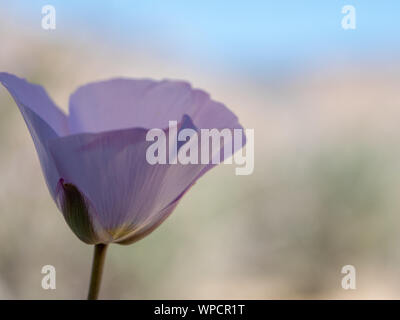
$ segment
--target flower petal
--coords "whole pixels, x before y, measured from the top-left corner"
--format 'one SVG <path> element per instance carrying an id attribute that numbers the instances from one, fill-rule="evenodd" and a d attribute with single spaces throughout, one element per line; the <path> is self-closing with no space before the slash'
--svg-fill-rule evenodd
<path id="1" fill-rule="evenodd" d="M 140 128 L 122 130 L 93 134 L 85 133 L 59 138 L 50 142 L 49 147 L 57 168 L 60 173 L 60 177 L 77 187 L 91 203 L 94 209 L 92 214 L 97 214 L 96 218 L 104 230 L 113 237 L 114 242 L 125 237 L 138 227 L 154 223 L 154 219 L 158 219 L 162 210 L 167 207 L 195 181 L 206 165 L 198 164 L 149 164 L 146 159 L 146 151 L 152 142 L 146 141 L 147 130 Z M 190 120 L 191 127 L 194 127 Z"/>
<path id="2" fill-rule="evenodd" d="M 49 158 L 47 143 L 49 140 L 57 138 L 61 135 L 65 134 L 67 129 L 67 118 L 54 104 L 41 86 L 28 83 L 27 81 L 10 74 L 4 73 L 0 73 L 0 81 L 8 90 L 14 99 L 20 110 L 31 134 L 38 154 L 42 169 L 44 173 L 47 185 L 54 200 L 56 199 L 56 190 L 59 176 L 52 159 Z"/>
<path id="3" fill-rule="evenodd" d="M 170 80 L 156 81 L 145 79 L 140 80 L 119 78 L 106 81 L 91 83 L 77 89 L 70 97 L 70 108 L 69 127 L 72 133 L 91 132 L 98 132 L 136 127 L 149 128 L 166 128 L 169 121 L 179 121 L 185 113 L 189 115 L 197 128 L 240 128 L 237 117 L 222 104 L 211 100 L 208 94 L 201 90 L 193 89 L 188 82 Z"/>
<path id="4" fill-rule="evenodd" d="M 119 244 L 124 245 L 128 245 L 138 241 L 146 236 L 156 229 L 173 211 L 175 209 L 183 195 L 189 190 L 192 185 L 188 186 L 178 198 L 167 206 L 167 207 L 163 209 L 155 215 L 150 218 L 148 222 L 143 223 L 143 224 L 138 226 L 134 229 L 126 236 L 115 242 Z"/>
<path id="5" fill-rule="evenodd" d="M 14 75 L 2 72 L 0 72 L 0 81 L 8 90 L 17 104 L 19 108 L 23 107 L 29 109 L 33 112 L 51 127 L 51 128 L 59 137 L 68 134 L 68 124 L 66 115 L 53 103 L 42 86 L 30 83 L 29 82 Z"/>

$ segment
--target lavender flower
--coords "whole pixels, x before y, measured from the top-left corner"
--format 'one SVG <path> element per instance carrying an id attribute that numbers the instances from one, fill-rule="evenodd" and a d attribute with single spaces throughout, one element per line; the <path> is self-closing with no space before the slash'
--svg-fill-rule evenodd
<path id="1" fill-rule="evenodd" d="M 23 115 L 34 142 L 49 191 L 69 226 L 79 239 L 89 244 L 107 244 L 111 243 L 130 244 L 149 234 L 169 216 L 188 189 L 206 172 L 214 166 L 213 164 L 149 164 L 145 157 L 147 149 L 151 143 L 146 140 L 146 133 L 153 128 L 167 128 L 169 121 L 177 121 L 179 130 L 186 128 L 197 130 L 204 128 L 229 129 L 241 129 L 237 117 L 222 104 L 211 100 L 206 92 L 192 88 L 187 82 L 165 80 L 161 81 L 128 79 L 116 79 L 88 84 L 77 89 L 70 97 L 69 116 L 65 115 L 52 101 L 41 86 L 33 84 L 8 73 L 0 73 L 0 81 L 9 91 Z"/>

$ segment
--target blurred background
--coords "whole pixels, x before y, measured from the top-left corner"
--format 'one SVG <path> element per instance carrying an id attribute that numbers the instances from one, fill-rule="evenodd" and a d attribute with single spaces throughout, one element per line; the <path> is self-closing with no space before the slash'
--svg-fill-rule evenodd
<path id="1" fill-rule="evenodd" d="M 151 235 L 131 246 L 112 245 L 109 249 L 100 298 L 109 299 L 316 299 L 400 298 L 400 196 L 400 87 L 400 1 L 210 1 L 38 1 L 8 1 L 0 0 L 0 69 L 43 85 L 56 103 L 67 112 L 69 94 L 79 86 L 88 82 L 120 76 L 183 79 L 207 91 L 237 114 L 243 126 L 255 129 L 255 172 L 249 176 L 235 176 L 233 166 L 221 165 L 204 176 L 184 198 L 170 218 Z M 79 241 L 69 228 L 49 196 L 32 140 L 15 104 L 5 89 L 0 87 L 0 299 L 80 299 L 86 297 L 93 248 Z M 41 268 L 49 264 L 55 266 L 57 274 L 57 290 L 43 290 Z M 356 290 L 343 290 L 341 268 L 350 264 L 357 268 Z M 44 30 L 41 25 L 42 6 L 52 4 L 56 10 L 56 30 Z M 343 5 L 353 5 L 356 10 L 356 30 L 344 30 L 341 25 Z"/>

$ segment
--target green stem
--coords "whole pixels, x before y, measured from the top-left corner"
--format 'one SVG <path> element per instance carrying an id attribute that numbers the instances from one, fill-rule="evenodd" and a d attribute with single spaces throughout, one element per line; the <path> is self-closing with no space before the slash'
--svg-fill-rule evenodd
<path id="1" fill-rule="evenodd" d="M 95 246 L 93 260 L 89 290 L 88 295 L 88 300 L 97 300 L 99 294 L 104 263 L 107 249 L 107 244 L 97 244 Z"/>

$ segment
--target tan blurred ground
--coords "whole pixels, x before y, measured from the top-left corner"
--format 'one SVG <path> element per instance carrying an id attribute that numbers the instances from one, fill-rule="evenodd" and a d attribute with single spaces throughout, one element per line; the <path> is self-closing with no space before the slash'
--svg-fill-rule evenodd
<path id="1" fill-rule="evenodd" d="M 1 22 L 0 70 L 11 72 L 43 85 L 59 106 L 66 110 L 70 93 L 78 86 L 87 82 L 118 76 L 187 79 L 194 85 L 210 92 L 215 99 L 224 102 L 238 115 L 245 128 L 255 128 L 256 161 L 254 175 L 237 177 L 232 166 L 220 166 L 202 178 L 185 197 L 175 212 L 157 231 L 138 243 L 127 247 L 111 245 L 106 266 L 101 297 L 113 299 L 124 298 L 225 298 L 307 298 L 400 298 L 399 210 L 400 162 L 399 146 L 400 92 L 400 69 L 383 62 L 344 64 L 327 60 L 319 66 L 276 82 L 270 74 L 266 81 L 237 74 L 206 69 L 195 62 L 191 65 L 154 52 L 145 56 L 133 48 L 103 46 L 97 42 L 34 36 L 27 31 L 20 30 L 10 22 Z M 92 248 L 80 242 L 69 229 L 48 194 L 32 141 L 17 108 L 6 90 L 0 88 L 0 298 L 35 299 L 80 299 L 86 296 Z M 341 290 L 341 266 L 352 264 L 357 268 L 357 291 Z M 41 288 L 41 267 L 47 264 L 55 265 L 57 272 L 57 289 L 46 291 Z"/>

